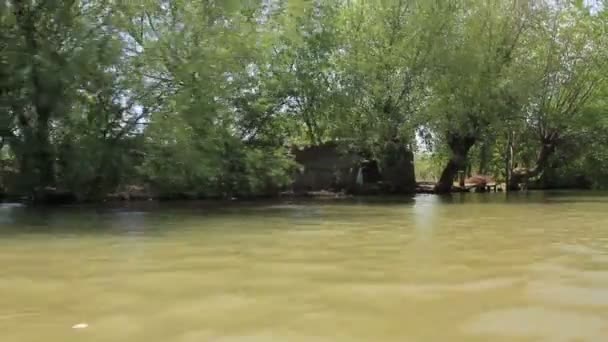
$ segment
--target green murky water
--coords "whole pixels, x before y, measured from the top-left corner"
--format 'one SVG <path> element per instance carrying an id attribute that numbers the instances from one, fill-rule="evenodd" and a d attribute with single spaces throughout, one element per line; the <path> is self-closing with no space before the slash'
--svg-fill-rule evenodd
<path id="1" fill-rule="evenodd" d="M 13 342 L 127 341 L 132 342 L 267 341 L 604 341 L 608 338 L 608 195 L 567 193 L 537 194 L 507 196 L 503 194 L 465 195 L 445 198 L 422 196 L 409 200 L 356 200 L 270 204 L 209 206 L 195 203 L 166 205 L 150 204 L 119 208 L 92 209 L 84 207 L 44 210 L 5 205 L 0 208 L 0 341 Z M 84 329 L 72 328 L 82 322 Z"/>

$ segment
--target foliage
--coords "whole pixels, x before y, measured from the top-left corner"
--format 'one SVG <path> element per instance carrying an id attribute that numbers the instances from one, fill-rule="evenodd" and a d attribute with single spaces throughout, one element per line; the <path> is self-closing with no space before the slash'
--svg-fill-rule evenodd
<path id="1" fill-rule="evenodd" d="M 291 184 L 295 163 L 290 152 L 294 146 L 334 142 L 384 163 L 394 146 L 420 152 L 415 162 L 419 179 L 437 179 L 451 187 L 455 172 L 484 173 L 514 183 L 537 179 L 547 186 L 560 186 L 572 179 L 584 179 L 595 187 L 606 186 L 608 163 L 608 61 L 608 10 L 605 5 L 579 1 L 407 1 L 403 0 L 339 1 L 278 0 L 264 1 L 161 1 L 9 0 L 0 2 L 0 140 L 3 188 L 21 194 L 33 194 L 47 187 L 62 188 L 84 199 L 99 199 L 129 185 L 143 185 L 162 195 L 190 194 L 203 197 L 272 195 Z"/>

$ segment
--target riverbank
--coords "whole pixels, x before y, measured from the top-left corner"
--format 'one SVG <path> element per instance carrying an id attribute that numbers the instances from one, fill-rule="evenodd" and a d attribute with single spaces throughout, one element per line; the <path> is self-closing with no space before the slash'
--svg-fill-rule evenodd
<path id="1" fill-rule="evenodd" d="M 341 191 L 326 190 L 298 192 L 286 191 L 270 195 L 244 196 L 200 196 L 194 193 L 156 194 L 145 192 L 123 192 L 110 194 L 98 199 L 82 199 L 70 192 L 47 192 L 44 197 L 39 197 L 35 199 L 30 196 L 4 194 L 0 195 L 0 203 L 18 203 L 44 206 L 82 204 L 111 204 L 153 202 L 201 202 L 216 203 L 239 202 L 260 202 L 289 199 L 303 199 L 314 200 L 362 198 L 412 196 L 422 194 L 444 196 L 450 194 L 437 194 L 434 190 L 434 183 L 419 182 L 414 192 L 406 193 L 397 193 L 373 189 L 352 193 Z M 496 191 L 481 190 L 471 186 L 463 188 L 457 186 L 453 187 L 451 194 L 472 193 L 503 192 L 503 188 L 499 184 Z M 585 191 L 591 189 L 543 189 L 531 188 L 528 190 L 576 190 Z"/>
<path id="2" fill-rule="evenodd" d="M 355 192 L 325 190 L 315 191 L 285 191 L 272 194 L 252 196 L 227 195 L 223 196 L 203 196 L 193 193 L 157 194 L 146 190 L 142 187 L 132 186 L 124 191 L 112 193 L 97 199 L 87 199 L 79 198 L 74 194 L 63 191 L 47 191 L 41 196 L 35 199 L 30 196 L 16 195 L 8 195 L 0 196 L 0 202 L 7 203 L 18 203 L 45 206 L 84 204 L 117 205 L 136 203 L 146 203 L 150 202 L 157 203 L 208 203 L 212 204 L 239 203 L 262 203 L 280 200 L 322 200 L 343 199 L 411 197 L 417 195 L 437 195 L 434 190 L 435 182 L 417 182 L 415 191 L 407 193 L 397 193 L 388 191 L 380 187 L 367 187 Z M 489 192 L 487 188 L 481 189 L 472 184 L 467 184 L 464 188 L 454 185 L 451 194 L 468 193 L 481 193 L 494 192 L 494 189 Z M 528 190 L 541 191 L 561 191 L 570 190 L 587 191 L 591 189 L 543 189 L 529 186 Z M 504 184 L 489 184 L 495 186 L 496 192 L 504 192 Z M 450 194 L 441 194 L 445 196 Z"/>

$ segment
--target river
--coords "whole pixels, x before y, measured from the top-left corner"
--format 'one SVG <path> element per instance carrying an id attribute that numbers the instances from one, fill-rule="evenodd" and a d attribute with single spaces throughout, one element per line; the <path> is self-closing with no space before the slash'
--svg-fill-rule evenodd
<path id="1" fill-rule="evenodd" d="M 127 341 L 132 342 L 275 341 L 605 341 L 608 337 L 608 193 L 541 193 L 522 194 L 457 194 L 450 197 L 420 196 L 410 199 L 371 199 L 218 204 L 188 203 L 158 204 L 133 204 L 122 207 L 73 207 L 45 209 L 8 205 L 0 206 L 0 341 L 15 342 Z"/>

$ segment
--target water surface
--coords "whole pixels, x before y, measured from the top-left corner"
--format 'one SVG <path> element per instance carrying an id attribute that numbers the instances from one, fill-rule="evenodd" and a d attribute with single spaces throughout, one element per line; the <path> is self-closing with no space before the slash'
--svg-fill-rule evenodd
<path id="1" fill-rule="evenodd" d="M 139 204 L 121 208 L 70 207 L 59 209 L 36 209 L 7 205 L 0 206 L 0 341 L 20 342 L 123 341 L 136 342 L 269 341 L 605 341 L 608 336 L 608 198 L 605 193 L 526 193 L 508 197 L 504 194 L 468 194 L 449 197 L 419 196 L 412 199 L 391 199 L 210 205 L 201 203 Z M 78 323 L 87 323 L 86 329 L 71 329 Z"/>

